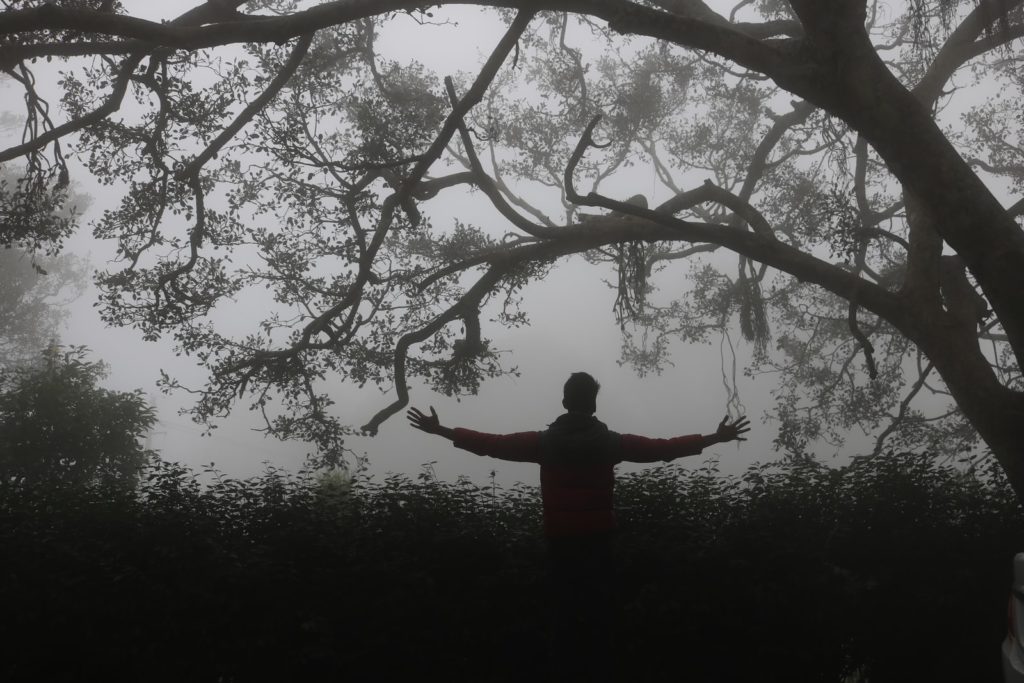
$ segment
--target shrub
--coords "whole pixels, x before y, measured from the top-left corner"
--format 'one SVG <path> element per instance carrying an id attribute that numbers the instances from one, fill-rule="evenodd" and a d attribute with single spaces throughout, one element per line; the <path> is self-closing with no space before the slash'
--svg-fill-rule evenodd
<path id="1" fill-rule="evenodd" d="M 215 476 L 203 487 L 196 474 L 176 464 L 154 463 L 136 489 L 14 487 L 0 503 L 0 544 L 6 556 L 0 600 L 6 609 L 0 636 L 8 647 L 0 671 L 3 681 L 88 680 L 127 676 L 150 681 L 406 680 L 499 681 L 540 677 L 545 671 L 545 580 L 538 491 L 525 485 L 508 489 L 437 480 L 428 468 L 418 477 L 289 476 L 273 469 L 246 481 Z M 619 678 L 632 681 L 842 681 L 996 681 L 1013 552 L 1020 550 L 1024 519 L 1006 484 L 993 472 L 940 465 L 925 455 L 901 454 L 859 460 L 841 469 L 802 460 L 755 466 L 739 477 L 721 476 L 712 463 L 696 470 L 670 465 L 620 477 L 617 493 L 621 526 L 617 545 Z"/>

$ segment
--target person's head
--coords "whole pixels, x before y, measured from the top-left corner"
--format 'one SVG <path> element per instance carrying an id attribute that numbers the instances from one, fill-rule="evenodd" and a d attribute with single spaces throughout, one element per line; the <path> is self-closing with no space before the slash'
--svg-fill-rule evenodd
<path id="1" fill-rule="evenodd" d="M 590 375 L 584 372 L 576 372 L 571 374 L 564 386 L 562 406 L 568 411 L 589 414 L 593 414 L 596 410 L 596 399 L 600 386 L 598 382 Z"/>

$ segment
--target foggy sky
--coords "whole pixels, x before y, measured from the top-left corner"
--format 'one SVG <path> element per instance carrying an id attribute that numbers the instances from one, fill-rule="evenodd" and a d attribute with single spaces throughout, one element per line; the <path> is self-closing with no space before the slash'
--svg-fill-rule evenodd
<path id="1" fill-rule="evenodd" d="M 561 385 L 571 371 L 590 371 L 604 387 L 598 399 L 598 416 L 616 431 L 659 437 L 712 432 L 726 411 L 727 392 L 722 382 L 722 348 L 718 341 L 708 345 L 675 344 L 671 354 L 675 365 L 658 377 L 639 378 L 627 367 L 618 367 L 621 337 L 611 311 L 615 293 L 601 281 L 611 276 L 611 269 L 591 266 L 578 257 L 561 261 L 544 281 L 531 284 L 521 294 L 533 325 L 507 331 L 481 317 L 485 333 L 496 348 L 511 351 L 503 356 L 504 367 L 518 367 L 521 376 L 490 380 L 478 396 L 459 401 L 434 394 L 419 384 L 412 387 L 411 405 L 437 408 L 443 424 L 499 432 L 541 429 L 561 412 Z M 157 404 L 160 422 L 149 439 L 164 459 L 182 462 L 196 468 L 211 464 L 232 477 L 258 474 L 265 461 L 290 469 L 298 468 L 307 445 L 281 443 L 251 431 L 261 423 L 242 401 L 211 437 L 200 437 L 202 428 L 176 412 L 190 401 L 187 395 L 163 396 L 155 387 L 160 368 L 192 385 L 200 385 L 205 374 L 191 359 L 175 356 L 169 342 L 146 343 L 135 330 L 104 328 L 93 306 L 97 295 L 93 288 L 74 304 L 64 343 L 86 345 L 111 366 L 107 387 L 125 390 L 143 388 Z M 376 438 L 353 437 L 347 445 L 368 458 L 371 473 L 417 472 L 424 463 L 435 461 L 435 471 L 446 480 L 463 474 L 483 483 L 494 469 L 501 485 L 538 482 L 536 465 L 502 462 L 456 450 L 446 440 L 415 432 L 397 415 L 383 425 Z M 420 28 L 409 18 L 407 36 L 398 31 L 382 34 L 378 47 L 383 55 L 404 62 L 416 58 L 435 70 L 439 78 L 460 71 L 473 72 L 505 30 L 495 18 L 467 8 L 450 12 L 461 26 Z M 750 351 L 734 333 L 738 355 L 737 385 L 752 426 L 747 443 L 718 445 L 687 461 L 687 466 L 699 466 L 708 457 L 720 455 L 723 470 L 736 472 L 752 462 L 777 458 L 770 446 L 774 428 L 762 425 L 762 415 L 770 403 L 771 376 L 756 382 L 741 375 Z M 101 269 L 113 255 L 113 245 L 92 239 L 88 222 L 120 199 L 119 189 L 99 186 L 78 166 L 71 178 L 94 199 L 78 234 L 66 244 L 70 252 L 89 257 Z M 436 226 L 452 225 L 449 214 L 502 234 L 511 227 L 478 194 L 453 203 L 451 194 L 426 206 Z M 375 389 L 358 390 L 334 377 L 332 391 L 338 400 L 334 409 L 349 424 L 360 425 L 394 398 Z M 638 166 L 614 185 L 603 186 L 604 193 L 625 197 L 642 191 L 656 204 L 668 195 L 655 181 L 653 169 Z M 152 18 L 172 18 L 195 4 L 181 0 L 156 3 L 126 2 L 128 12 Z M 253 329 L 259 320 L 231 307 L 232 325 Z M 35 64 L 38 77 L 67 65 Z M 685 267 L 675 267 L 669 274 L 683 286 Z M 729 348 L 724 346 L 725 362 L 732 364 Z"/>

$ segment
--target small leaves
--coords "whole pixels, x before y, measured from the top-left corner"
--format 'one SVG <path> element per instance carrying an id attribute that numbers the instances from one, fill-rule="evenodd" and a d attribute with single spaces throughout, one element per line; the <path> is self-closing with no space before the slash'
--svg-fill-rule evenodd
<path id="1" fill-rule="evenodd" d="M 550 670 L 545 652 L 564 641 L 547 639 L 551 607 L 538 487 L 439 477 L 440 463 L 426 463 L 418 474 L 377 477 L 346 469 L 307 470 L 294 475 L 272 467 L 244 480 L 226 476 L 211 466 L 198 473 L 174 462 L 154 461 L 145 468 L 136 488 L 7 486 L 0 497 L 0 547 L 7 549 L 0 599 L 9 613 L 0 625 L 6 646 L 0 676 L 15 681 L 25 669 L 44 680 L 111 676 L 152 680 L 331 680 L 340 675 L 362 680 L 534 680 Z M 611 560 L 615 579 L 606 599 L 618 649 L 629 654 L 615 671 L 621 681 L 678 680 L 680 643 L 685 643 L 688 680 L 839 681 L 857 670 L 875 680 L 905 680 L 909 670 L 927 680 L 972 681 L 1005 629 L 1007 577 L 1024 528 L 1024 515 L 992 460 L 943 466 L 924 453 L 891 453 L 834 467 L 807 458 L 753 465 L 737 475 L 723 475 L 716 461 L 654 468 L 620 476 L 616 490 L 619 527 Z M 745 657 L 726 656 L 736 642 L 744 643 Z M 49 657 L 55 647 L 72 656 Z M 497 668 L 494 652 L 508 653 Z"/>

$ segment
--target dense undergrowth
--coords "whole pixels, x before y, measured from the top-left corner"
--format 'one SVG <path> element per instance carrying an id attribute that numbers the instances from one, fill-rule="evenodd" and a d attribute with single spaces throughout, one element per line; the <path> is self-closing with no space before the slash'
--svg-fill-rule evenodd
<path id="1" fill-rule="evenodd" d="M 427 470 L 418 478 L 287 477 L 274 469 L 246 482 L 222 478 L 201 487 L 194 472 L 163 462 L 148 471 L 137 490 L 7 488 L 0 498 L 1 681 L 137 680 L 142 681 L 482 681 L 541 680 L 546 670 L 544 554 L 537 491 L 437 481 Z M 1024 548 L 1024 516 L 999 474 L 938 465 L 926 455 L 892 454 L 833 469 L 811 461 L 751 467 L 742 477 L 722 477 L 711 464 L 697 470 L 668 466 L 619 477 L 617 558 L 619 679 L 626 681 L 997 681 L 1013 553 Z"/>

